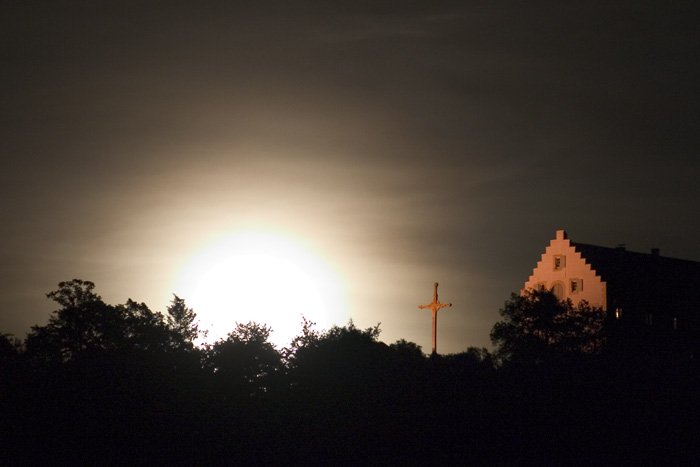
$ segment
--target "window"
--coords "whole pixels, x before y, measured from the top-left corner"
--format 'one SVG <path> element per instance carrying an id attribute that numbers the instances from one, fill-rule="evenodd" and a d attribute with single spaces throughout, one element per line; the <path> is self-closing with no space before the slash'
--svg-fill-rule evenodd
<path id="1" fill-rule="evenodd" d="M 673 329 L 676 330 L 678 329 L 678 319 L 675 317 L 673 317 Z"/>
<path id="2" fill-rule="evenodd" d="M 554 255 L 554 270 L 560 270 L 564 268 L 565 266 L 565 256 L 563 255 Z"/>
<path id="3" fill-rule="evenodd" d="M 560 300 L 564 300 L 564 288 L 561 282 L 555 282 L 552 287 L 552 291 L 556 297 Z"/>
<path id="4" fill-rule="evenodd" d="M 622 309 L 620 308 L 616 308 L 615 313 L 615 317 L 616 319 L 620 319 L 622 315 Z"/>
<path id="5" fill-rule="evenodd" d="M 583 283 L 582 279 L 572 279 L 570 282 L 570 287 L 571 293 L 577 293 L 582 291 L 583 289 Z"/>

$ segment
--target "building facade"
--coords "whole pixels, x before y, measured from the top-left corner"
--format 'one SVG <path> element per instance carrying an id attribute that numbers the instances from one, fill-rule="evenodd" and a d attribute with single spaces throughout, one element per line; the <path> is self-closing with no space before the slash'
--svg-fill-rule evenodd
<path id="1" fill-rule="evenodd" d="M 612 248 L 586 244 L 571 241 L 565 231 L 558 230 L 523 287 L 551 289 L 560 299 L 570 299 L 575 304 L 585 299 L 591 306 L 602 307 L 616 326 L 627 334 L 665 336 L 696 348 L 700 338 L 700 262 L 662 257 L 658 249 L 652 249 L 650 253 L 628 252 L 624 246 Z"/>
<path id="2" fill-rule="evenodd" d="M 601 307 L 607 311 L 607 284 L 592 266 L 575 247 L 569 239 L 565 231 L 559 230 L 551 241 L 524 287 L 526 289 L 551 289 L 560 300 L 571 299 L 575 306 L 582 300 L 586 300 L 591 306 Z"/>

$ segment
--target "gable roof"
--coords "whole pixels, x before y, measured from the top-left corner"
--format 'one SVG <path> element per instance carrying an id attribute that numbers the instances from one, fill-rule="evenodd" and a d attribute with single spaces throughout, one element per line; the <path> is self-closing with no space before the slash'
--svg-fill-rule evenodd
<path id="1" fill-rule="evenodd" d="M 611 248 L 575 242 L 570 243 L 602 278 L 608 285 L 608 289 L 609 307 L 614 307 L 621 303 L 633 303 L 646 307 L 664 306 L 665 308 L 682 306 L 687 307 L 693 305 L 700 309 L 700 262 L 664 257 L 660 256 L 657 249 L 650 254 L 628 251 L 622 247 Z"/>
<path id="2" fill-rule="evenodd" d="M 700 262 L 659 256 L 661 255 L 654 253 L 648 254 L 644 253 L 627 251 L 624 247 L 611 248 L 575 242 L 569 242 L 595 270 L 602 276 L 603 280 L 612 279 L 624 272 L 637 277 L 653 272 L 667 276 L 690 276 L 700 274 Z"/>

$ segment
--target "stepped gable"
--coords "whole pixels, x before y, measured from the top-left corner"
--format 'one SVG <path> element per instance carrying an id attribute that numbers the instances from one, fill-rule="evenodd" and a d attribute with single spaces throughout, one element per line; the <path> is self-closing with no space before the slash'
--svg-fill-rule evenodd
<path id="1" fill-rule="evenodd" d="M 606 284 L 602 281 L 600 276 L 586 259 L 573 246 L 564 230 L 558 230 L 555 236 L 545 250 L 525 285 L 523 290 L 538 288 L 551 289 L 561 299 L 571 299 L 575 305 L 584 300 L 593 306 L 606 308 Z"/>

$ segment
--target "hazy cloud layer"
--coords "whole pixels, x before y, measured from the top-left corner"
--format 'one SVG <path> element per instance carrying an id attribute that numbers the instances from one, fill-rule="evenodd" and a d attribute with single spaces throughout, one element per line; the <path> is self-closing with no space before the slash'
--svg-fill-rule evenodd
<path id="1" fill-rule="evenodd" d="M 655 245 L 669 255 L 699 260 L 698 185 L 700 46 L 697 27 L 700 11 L 694 1 L 642 6 L 635 2 L 546 2 L 526 7 L 504 2 L 444 2 L 410 5 L 405 2 L 367 2 L 290 4 L 157 2 L 44 2 L 11 6 L 0 27 L 1 145 L 0 310 L 4 331 L 22 333 L 32 324 L 44 322 L 50 306 L 41 295 L 60 281 L 76 277 L 95 281 L 104 298 L 117 302 L 131 296 L 161 310 L 168 303 L 173 271 L 210 233 L 258 224 L 286 231 L 313 245 L 346 279 L 352 315 L 362 327 L 381 321 L 386 341 L 404 337 L 430 348 L 429 321 L 415 306 L 430 300 L 435 279 L 454 306 L 445 312 L 442 350 L 456 352 L 470 345 L 488 345 L 488 333 L 504 300 L 522 285 L 556 229 L 565 227 L 575 240 L 645 250 Z"/>

